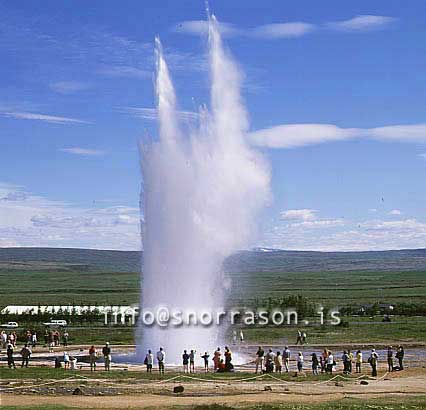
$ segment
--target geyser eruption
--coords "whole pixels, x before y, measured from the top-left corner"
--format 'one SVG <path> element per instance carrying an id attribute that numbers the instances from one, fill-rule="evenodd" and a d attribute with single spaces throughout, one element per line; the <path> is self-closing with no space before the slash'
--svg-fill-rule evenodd
<path id="1" fill-rule="evenodd" d="M 198 127 L 185 135 L 180 126 L 175 93 L 159 39 L 156 40 L 157 75 L 155 85 L 158 103 L 159 139 L 141 147 L 141 158 L 143 179 L 142 210 L 144 221 L 142 237 L 144 254 L 140 321 L 139 326 L 139 354 L 144 354 L 148 348 L 155 352 L 161 345 L 166 350 L 169 362 L 177 363 L 184 349 L 195 349 L 199 352 L 215 348 L 220 341 L 221 330 L 220 326 L 187 325 L 175 326 L 169 322 L 167 326 L 142 324 L 142 311 L 157 312 L 159 307 L 168 308 L 169 312 L 181 310 L 184 318 L 186 312 L 215 312 L 223 309 L 226 286 L 222 275 L 222 264 L 225 258 L 234 252 L 247 246 L 252 238 L 255 219 L 269 197 L 269 171 L 261 156 L 247 145 L 245 138 L 248 127 L 248 117 L 240 95 L 241 76 L 239 70 L 223 46 L 215 17 L 209 17 L 209 59 L 211 83 L 211 95 L 210 110 L 200 108 Z"/>

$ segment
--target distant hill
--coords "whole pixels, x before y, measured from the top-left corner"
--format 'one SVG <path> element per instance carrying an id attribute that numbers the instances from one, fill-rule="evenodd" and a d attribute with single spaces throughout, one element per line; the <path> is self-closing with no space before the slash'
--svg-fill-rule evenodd
<path id="1" fill-rule="evenodd" d="M 259 250 L 238 252 L 226 260 L 224 268 L 229 272 L 318 272 L 359 271 L 426 271 L 426 249 L 361 252 L 323 252 L 271 250 Z M 51 270 L 68 272 L 77 271 L 131 272 L 140 272 L 141 253 L 136 251 L 120 251 L 62 248 L 0 248 L 0 271 L 44 271 Z"/>

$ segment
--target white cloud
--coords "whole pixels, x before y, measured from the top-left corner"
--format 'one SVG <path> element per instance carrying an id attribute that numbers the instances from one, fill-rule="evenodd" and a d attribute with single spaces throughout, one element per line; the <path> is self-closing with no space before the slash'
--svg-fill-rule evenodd
<path id="1" fill-rule="evenodd" d="M 312 24 L 301 22 L 292 22 L 288 23 L 284 23 L 268 24 L 257 27 L 250 32 L 256 37 L 267 39 L 294 38 L 302 36 L 311 32 L 315 30 L 316 26 Z"/>
<path id="2" fill-rule="evenodd" d="M 87 121 L 73 118 L 57 116 L 48 115 L 35 113 L 25 112 L 9 112 L 3 111 L 5 112 L 0 112 L 0 115 L 10 118 L 19 119 L 29 120 L 33 120 L 56 124 L 70 124 L 75 123 L 84 124 L 88 124 L 91 122 Z"/>
<path id="3" fill-rule="evenodd" d="M 421 124 L 405 125 L 393 125 L 368 129 L 365 130 L 366 135 L 379 140 L 388 141 L 415 142 L 426 142 L 426 123 Z"/>
<path id="4" fill-rule="evenodd" d="M 397 209 L 393 209 L 395 210 L 391 210 L 389 213 L 389 215 L 396 216 L 402 215 L 402 211 L 401 211 Z"/>
<path id="5" fill-rule="evenodd" d="M 157 120 L 158 114 L 156 108 L 151 108 L 129 107 L 119 107 L 118 110 L 125 113 L 129 114 L 137 118 L 149 120 Z M 182 121 L 195 121 L 199 119 L 199 114 L 195 112 L 191 111 L 178 111 L 178 115 Z"/>
<path id="6" fill-rule="evenodd" d="M 96 207 L 89 208 L 79 207 L 53 200 L 27 192 L 21 187 L 4 184 L 0 184 L 0 246 L 48 246 L 94 248 L 103 249 L 140 249 L 140 234 L 139 209 L 135 207 L 115 206 L 102 208 Z"/>
<path id="7" fill-rule="evenodd" d="M 285 124 L 255 131 L 248 134 L 248 139 L 253 145 L 264 146 L 270 148 L 293 148 L 335 141 L 342 141 L 357 138 L 370 138 L 386 142 L 413 142 L 422 143 L 426 142 L 426 124 L 400 125 L 393 125 L 368 129 L 362 128 L 344 128 L 331 124 L 311 124 Z"/>
<path id="8" fill-rule="evenodd" d="M 91 85 L 87 83 L 80 82 L 74 81 L 58 81 L 60 82 L 55 82 L 50 84 L 50 88 L 54 91 L 61 94 L 70 94 L 85 90 L 91 87 Z"/>
<path id="9" fill-rule="evenodd" d="M 371 15 L 359 15 L 347 20 L 333 22 L 326 24 L 330 27 L 337 30 L 358 32 L 363 31 L 368 31 L 376 29 L 380 29 L 384 28 L 395 21 L 397 20 L 392 17 L 385 16 Z"/>
<path id="10" fill-rule="evenodd" d="M 219 23 L 220 30 L 224 36 L 256 37 L 263 39 L 272 39 L 295 38 L 305 35 L 322 28 L 330 28 L 334 30 L 340 31 L 361 32 L 384 28 L 397 19 L 385 16 L 371 15 L 359 15 L 347 20 L 332 22 L 320 25 L 304 22 L 283 22 L 266 24 L 251 28 L 239 28 L 232 24 L 228 23 Z M 191 35 L 207 35 L 208 31 L 208 23 L 204 20 L 191 20 L 189 21 L 182 21 L 173 27 L 173 31 Z"/>
<path id="11" fill-rule="evenodd" d="M 333 141 L 338 141 L 353 138 L 358 135 L 358 130 L 351 128 L 341 128 L 335 125 L 329 124 L 286 124 L 256 131 L 248 134 L 249 141 L 254 145 L 272 148 L 289 148 L 300 147 L 308 145 L 313 145 Z"/>
<path id="12" fill-rule="evenodd" d="M 59 150 L 62 152 L 69 153 L 71 154 L 83 156 L 101 156 L 107 154 L 103 151 L 95 149 L 90 149 L 78 147 L 72 147 L 70 148 L 63 148 Z"/>
<path id="13" fill-rule="evenodd" d="M 188 21 L 183 21 L 179 23 L 173 27 L 173 31 L 180 33 L 183 33 L 193 35 L 208 35 L 208 22 L 205 20 L 190 20 Z M 226 36 L 231 35 L 236 35 L 241 33 L 233 24 L 219 22 L 219 29 L 222 35 Z"/>
<path id="14" fill-rule="evenodd" d="M 315 219 L 316 219 L 316 215 L 318 211 L 313 209 L 291 209 L 293 210 L 288 210 L 281 212 L 280 216 L 282 220 L 293 221 L 311 221 Z"/>
<path id="15" fill-rule="evenodd" d="M 426 223 L 413 219 L 398 220 L 394 221 L 370 220 L 362 222 L 346 220 L 331 219 L 329 220 L 318 220 L 287 224 L 279 221 L 266 233 L 260 246 L 271 248 L 294 250 L 339 251 L 358 251 L 423 248 L 426 241 Z"/>
<path id="16" fill-rule="evenodd" d="M 378 210 L 375 208 L 371 208 L 367 210 L 369 211 L 368 212 L 372 213 L 376 213 Z"/>

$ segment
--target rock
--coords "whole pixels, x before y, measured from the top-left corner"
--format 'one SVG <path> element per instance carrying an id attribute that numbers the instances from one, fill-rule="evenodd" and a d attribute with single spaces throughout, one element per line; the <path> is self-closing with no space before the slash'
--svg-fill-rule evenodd
<path id="1" fill-rule="evenodd" d="M 181 385 L 177 386 L 175 386 L 173 390 L 174 393 L 183 393 L 184 391 L 184 387 Z"/>
<path id="2" fill-rule="evenodd" d="M 286 392 L 290 392 L 290 389 L 286 387 L 287 388 L 284 388 L 285 393 Z"/>
<path id="3" fill-rule="evenodd" d="M 80 387 L 76 387 L 78 388 L 75 388 L 72 394 L 75 395 L 83 395 L 83 392 Z"/>
<path id="4" fill-rule="evenodd" d="M 97 395 L 100 396 L 104 396 L 104 392 L 100 391 L 100 393 L 99 391 Z"/>
<path id="5" fill-rule="evenodd" d="M 361 380 L 360 383 L 362 385 L 368 385 L 369 383 L 369 382 L 365 380 Z"/>
<path id="6" fill-rule="evenodd" d="M 272 387 L 268 385 L 269 386 L 264 386 L 264 391 L 272 391 Z"/>
<path id="7" fill-rule="evenodd" d="M 343 383 L 337 382 L 335 382 L 335 386 L 338 387 L 344 387 Z"/>

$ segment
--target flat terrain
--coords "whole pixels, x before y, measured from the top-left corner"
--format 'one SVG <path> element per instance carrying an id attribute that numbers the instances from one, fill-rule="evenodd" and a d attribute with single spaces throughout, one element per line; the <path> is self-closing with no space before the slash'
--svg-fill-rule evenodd
<path id="1" fill-rule="evenodd" d="M 426 302 L 426 250 L 408 250 L 406 251 L 333 253 L 276 251 L 272 252 L 241 252 L 228 259 L 225 265 L 233 285 L 228 299 L 235 305 L 258 298 L 279 297 L 299 294 L 332 307 L 350 303 L 359 304 L 382 302 L 395 303 L 403 301 L 410 302 Z M 139 302 L 140 276 L 139 271 L 141 255 L 137 252 L 102 251 L 71 249 L 30 248 L 0 248 L 0 306 L 12 304 L 29 304 L 29 295 L 33 304 L 130 304 Z"/>

